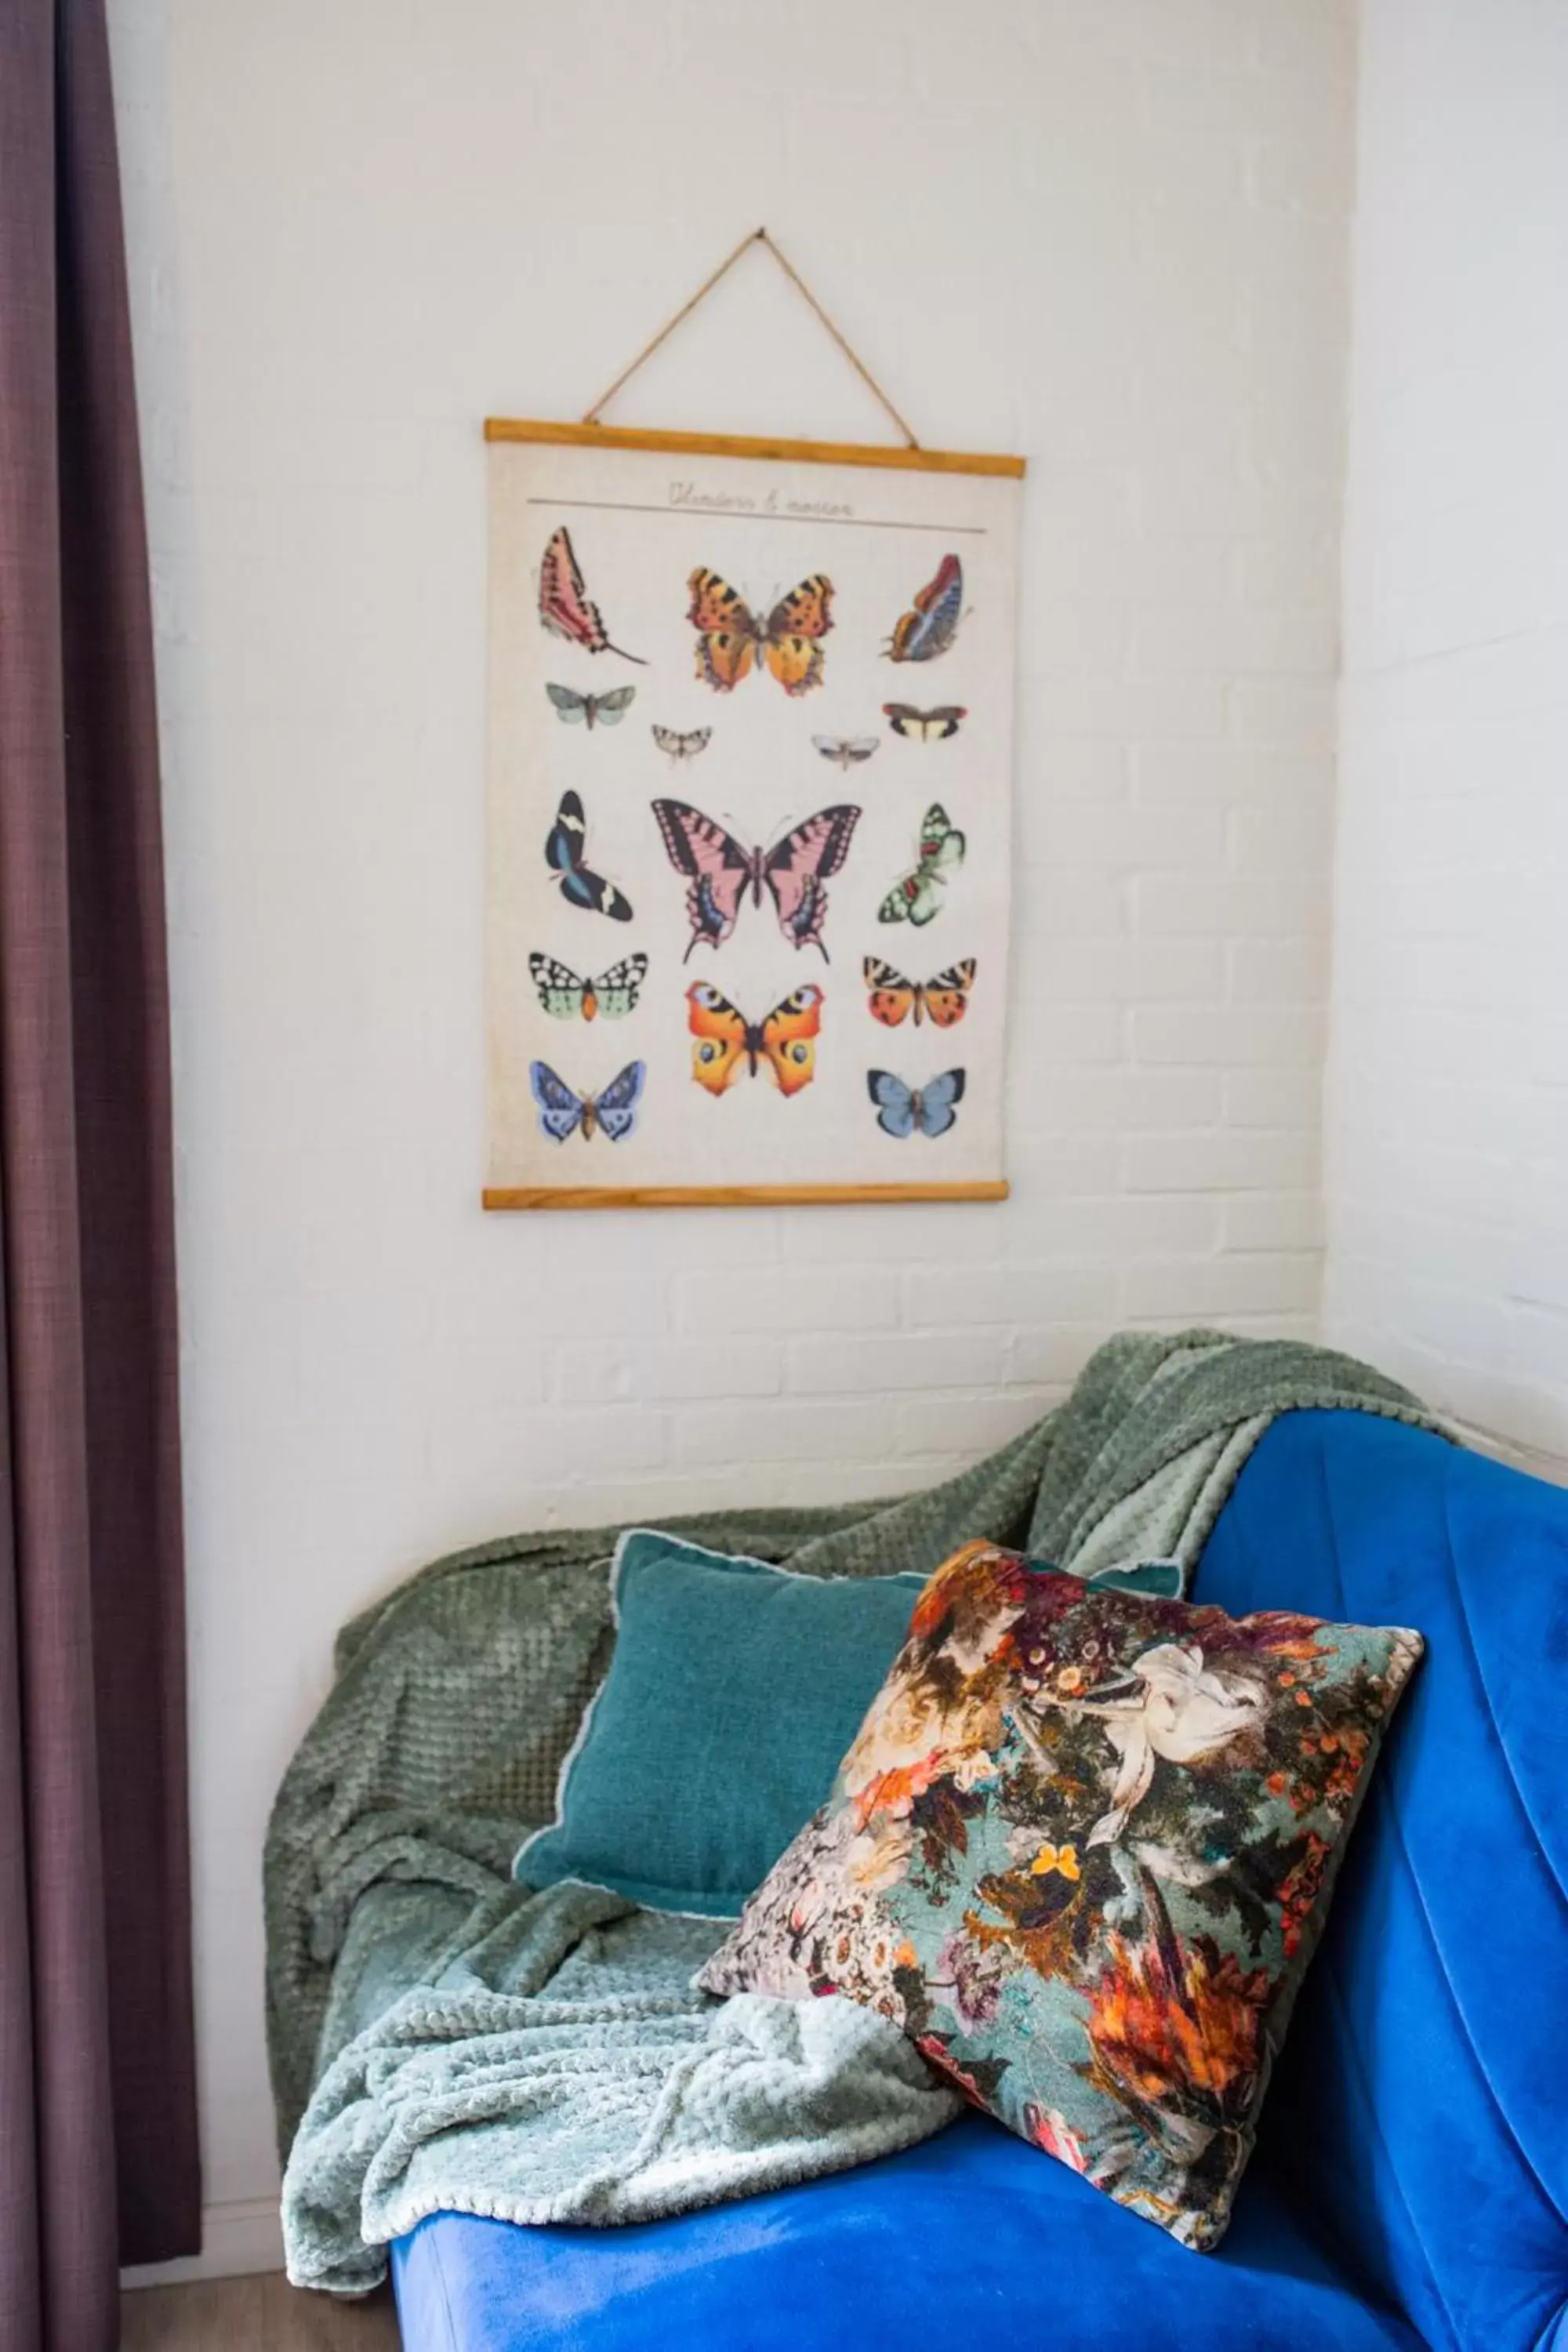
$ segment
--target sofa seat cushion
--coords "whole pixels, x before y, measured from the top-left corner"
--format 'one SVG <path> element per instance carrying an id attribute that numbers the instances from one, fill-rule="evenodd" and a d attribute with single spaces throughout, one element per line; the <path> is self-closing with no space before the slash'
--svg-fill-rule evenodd
<path id="1" fill-rule="evenodd" d="M 1263 2177 L 1245 2181 L 1223 2246 L 1202 2260 L 983 2116 L 966 2116 L 928 2143 L 844 2174 L 658 2223 L 614 2230 L 538 2228 L 447 2214 L 433 2216 L 394 2248 L 394 2274 L 406 2352 L 969 2352 L 984 2344 L 1048 2345 L 1053 2352 L 1147 2352 L 1152 2343 L 1201 2346 L 1205 2352 L 1299 2352 L 1302 2346 L 1333 2346 L 1336 2352 L 1415 2352 L 1422 2340 L 1404 2321 L 1364 2305 Z"/>

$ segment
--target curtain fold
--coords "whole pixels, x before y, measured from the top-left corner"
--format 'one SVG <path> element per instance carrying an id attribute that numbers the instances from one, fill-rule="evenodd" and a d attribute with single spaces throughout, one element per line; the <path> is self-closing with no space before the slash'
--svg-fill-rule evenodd
<path id="1" fill-rule="evenodd" d="M 0 1465 L 5 1500 L 0 1517 L 0 2343 L 6 2352 L 96 2352 L 117 2342 L 117 2264 L 196 2251 L 199 2216 L 190 1954 L 183 1600 L 166 961 L 151 620 L 104 0 L 0 0 Z"/>

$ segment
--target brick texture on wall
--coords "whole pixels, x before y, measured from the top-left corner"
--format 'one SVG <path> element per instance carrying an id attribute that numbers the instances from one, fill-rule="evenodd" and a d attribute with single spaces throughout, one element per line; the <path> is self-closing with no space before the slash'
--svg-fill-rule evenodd
<path id="1" fill-rule="evenodd" d="M 327 1680 L 333 1627 L 430 1553 L 534 1522 L 658 1516 L 722 1500 L 822 1500 L 900 1489 L 977 1457 L 1058 1399 L 1099 1339 L 1125 1321 L 1310 1334 L 1321 1290 L 1319 1075 L 1327 992 L 1352 66 L 1351 0 L 802 0 L 782 41 L 708 0 L 112 0 L 159 632 L 175 1005 L 204 2093 L 208 2197 L 245 2211 L 274 2179 L 260 2040 L 258 1851 L 275 1781 Z M 485 416 L 576 415 L 739 235 L 768 222 L 931 444 L 1026 452 L 1007 1204 L 485 1219 L 478 1205 L 483 1155 L 480 955 Z M 886 424 L 784 282 L 758 260 L 734 275 L 612 413 L 620 422 L 872 439 Z"/>
<path id="2" fill-rule="evenodd" d="M 1344 579 L 1345 643 L 1332 1046 L 1328 1085 L 1328 1335 L 1394 1369 L 1484 1441 L 1558 1478 L 1568 1477 L 1568 309 L 1561 298 L 1568 246 L 1568 11 L 1531 0 L 1378 0 L 1364 21 Z"/>

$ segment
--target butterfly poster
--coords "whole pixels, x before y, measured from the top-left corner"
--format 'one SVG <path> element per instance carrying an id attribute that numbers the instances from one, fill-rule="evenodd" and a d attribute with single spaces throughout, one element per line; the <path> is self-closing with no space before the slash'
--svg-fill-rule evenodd
<path id="1" fill-rule="evenodd" d="M 484 1202 L 498 1208 L 999 1198 L 1004 1196 L 1009 933 L 1015 869 L 1012 761 L 1020 458 L 491 421 L 485 941 L 489 1146 Z"/>

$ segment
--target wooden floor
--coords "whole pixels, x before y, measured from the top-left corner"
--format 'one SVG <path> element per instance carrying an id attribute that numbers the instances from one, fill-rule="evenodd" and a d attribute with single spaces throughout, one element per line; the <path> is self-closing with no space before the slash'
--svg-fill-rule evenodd
<path id="1" fill-rule="evenodd" d="M 262 2275 L 193 2284 L 142 2289 L 123 2294 L 121 2352 L 398 2352 L 400 2339 L 390 2294 L 384 2290 L 367 2302 L 346 2302 L 340 2297 L 293 2289 L 281 2275 Z"/>

